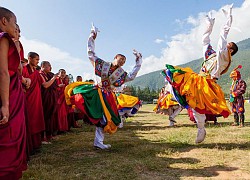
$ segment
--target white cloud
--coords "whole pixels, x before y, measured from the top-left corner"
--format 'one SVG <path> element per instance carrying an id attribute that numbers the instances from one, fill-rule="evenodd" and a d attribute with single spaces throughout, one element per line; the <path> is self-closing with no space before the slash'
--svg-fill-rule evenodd
<path id="1" fill-rule="evenodd" d="M 156 39 L 154 42 L 158 44 L 163 43 L 165 41 L 162 39 Z"/>
<path id="2" fill-rule="evenodd" d="M 72 56 L 68 53 L 64 52 L 57 48 L 43 42 L 36 40 L 29 40 L 22 36 L 20 41 L 21 41 L 23 45 L 25 53 L 25 56 L 27 56 L 28 52 L 32 51 L 38 53 L 40 57 L 40 62 L 44 60 L 46 60 L 50 62 L 52 66 L 52 71 L 55 72 L 62 68 L 66 70 L 67 74 L 71 74 L 75 77 L 73 78 L 75 79 L 77 75 L 81 75 L 84 79 L 93 79 L 94 77 L 93 68 L 90 62 L 82 59 L 76 58 Z"/>
<path id="3" fill-rule="evenodd" d="M 162 51 L 160 57 L 156 57 L 152 55 L 143 59 L 142 69 L 140 70 L 139 75 L 145 74 L 154 71 L 158 70 L 163 69 L 165 64 L 180 65 L 188 62 L 202 57 L 202 46 L 201 42 L 202 34 L 205 29 L 206 25 L 204 22 L 205 12 L 198 14 L 197 18 L 189 17 L 185 20 L 175 20 L 179 25 L 183 25 L 183 22 L 185 22 L 192 25 L 192 28 L 185 33 L 181 34 L 177 34 L 171 37 L 171 41 L 167 42 L 167 46 Z M 250 30 L 249 32 L 250 22 L 249 20 L 250 16 L 250 0 L 245 0 L 241 7 L 237 8 L 233 8 L 233 24 L 228 36 L 228 41 L 232 41 L 237 42 L 246 39 L 250 37 Z M 217 11 L 213 10 L 212 13 L 215 18 L 215 23 L 213 31 L 211 37 L 211 43 L 216 50 L 216 47 L 220 30 L 226 20 L 221 10 Z M 222 8 L 228 9 L 228 5 Z"/>

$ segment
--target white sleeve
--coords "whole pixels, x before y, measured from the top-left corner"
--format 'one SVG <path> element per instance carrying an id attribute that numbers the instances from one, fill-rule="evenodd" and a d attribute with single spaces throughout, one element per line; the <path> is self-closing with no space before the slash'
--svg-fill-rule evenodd
<path id="1" fill-rule="evenodd" d="M 141 56 L 137 56 L 136 59 L 136 64 L 132 70 L 132 71 L 128 73 L 125 79 L 125 83 L 126 82 L 134 80 L 137 74 L 141 67 L 142 61 L 142 57 Z"/>
<path id="2" fill-rule="evenodd" d="M 98 58 L 95 54 L 95 44 L 94 37 L 93 39 L 94 34 L 92 31 L 88 39 L 87 47 L 87 51 L 89 59 L 92 63 L 95 63 L 95 60 Z"/>
<path id="3" fill-rule="evenodd" d="M 206 20 L 207 26 L 206 31 L 204 32 L 202 37 L 203 51 L 203 56 L 204 56 L 206 51 L 207 51 L 208 46 L 210 45 L 211 39 L 210 41 L 210 36 L 212 32 L 215 20 L 214 17 L 213 19 L 211 13 L 209 13 L 206 17 L 205 22 Z"/>
<path id="4" fill-rule="evenodd" d="M 231 27 L 232 21 L 232 8 L 231 6 L 229 12 L 226 12 L 224 9 L 223 11 L 227 18 L 227 20 L 225 24 L 221 30 L 219 39 L 217 47 L 217 51 L 225 50 L 227 45 L 227 36 Z"/>
<path id="5" fill-rule="evenodd" d="M 207 15 L 206 18 L 207 27 L 205 32 L 203 34 L 202 38 L 203 46 L 209 45 L 211 40 L 210 41 L 210 36 L 212 32 L 214 24 L 215 19 Z"/>

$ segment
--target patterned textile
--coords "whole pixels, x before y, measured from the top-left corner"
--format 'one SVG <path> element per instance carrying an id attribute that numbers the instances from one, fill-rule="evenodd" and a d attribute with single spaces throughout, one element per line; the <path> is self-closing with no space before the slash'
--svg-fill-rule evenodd
<path id="1" fill-rule="evenodd" d="M 114 93 L 107 91 L 89 83 L 74 83 L 76 84 L 66 86 L 66 90 L 65 93 L 66 95 L 70 100 L 71 105 L 75 105 L 87 118 L 90 124 L 94 124 L 99 127 L 104 127 L 104 131 L 109 133 L 111 134 L 117 131 L 117 126 L 121 122 L 119 114 L 118 115 L 117 105 Z M 105 121 L 102 120 L 105 119 Z"/>
<path id="2" fill-rule="evenodd" d="M 108 86 L 112 85 L 116 87 L 118 87 L 122 85 L 123 84 L 124 84 L 127 73 L 128 72 L 122 71 L 120 72 L 124 72 L 122 74 L 118 73 L 113 74 L 117 76 L 115 81 L 111 84 L 110 81 L 109 77 L 117 70 L 115 69 L 118 69 L 117 67 L 112 65 L 111 63 L 110 65 L 107 76 L 106 78 L 102 78 L 102 84 L 104 87 L 108 87 Z M 102 73 L 103 67 L 105 63 L 106 62 L 99 58 L 97 60 L 96 58 L 95 65 L 95 74 L 101 77 L 102 75 Z M 119 69 L 124 70 L 121 67 L 120 66 Z"/>
<path id="3" fill-rule="evenodd" d="M 116 96 L 117 96 L 117 100 L 118 104 L 117 106 L 119 113 L 120 116 L 124 115 L 128 116 L 132 116 L 136 114 L 141 106 L 142 105 L 141 102 L 138 97 L 135 97 L 133 96 L 120 93 L 117 93 Z"/>
<path id="4" fill-rule="evenodd" d="M 175 67 L 170 65 L 166 65 L 166 70 L 162 71 L 162 73 L 165 77 L 167 81 L 171 84 L 174 90 L 174 95 L 176 99 L 183 107 L 187 108 L 191 107 L 196 111 L 202 114 L 210 114 L 221 115 L 226 118 L 231 114 L 230 110 L 228 109 L 224 95 L 219 85 L 212 79 L 208 79 L 194 72 L 189 68 L 185 68 Z"/>
<path id="5" fill-rule="evenodd" d="M 239 113 L 243 113 L 245 112 L 244 105 L 244 99 L 243 94 L 245 93 L 247 86 L 245 81 L 241 79 L 233 81 L 230 90 L 230 100 L 232 108 L 232 111 L 235 112 Z"/>
<path id="6" fill-rule="evenodd" d="M 157 113 L 159 113 L 163 112 L 163 111 L 168 109 L 173 106 L 177 106 L 175 105 L 179 106 L 179 103 L 178 102 L 173 100 L 173 95 L 169 93 L 167 94 L 166 94 L 163 96 L 159 97 L 157 104 L 153 110 L 154 111 Z"/>

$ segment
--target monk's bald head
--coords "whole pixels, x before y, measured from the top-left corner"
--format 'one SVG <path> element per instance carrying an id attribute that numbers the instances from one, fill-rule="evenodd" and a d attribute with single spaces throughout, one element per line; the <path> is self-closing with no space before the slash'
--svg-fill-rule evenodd
<path id="1" fill-rule="evenodd" d="M 9 21 L 11 17 L 15 16 L 13 12 L 6 8 L 0 6 L 0 19 L 5 18 Z"/>

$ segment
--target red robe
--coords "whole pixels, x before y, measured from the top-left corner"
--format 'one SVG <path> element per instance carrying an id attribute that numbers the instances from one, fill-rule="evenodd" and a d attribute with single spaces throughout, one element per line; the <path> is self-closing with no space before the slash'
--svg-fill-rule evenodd
<path id="1" fill-rule="evenodd" d="M 24 94 L 22 88 L 21 80 L 21 76 L 18 72 L 18 68 L 20 63 L 20 58 L 18 52 L 14 43 L 7 33 L 0 33 L 0 38 L 4 37 L 4 36 L 8 38 L 10 43 L 9 47 L 8 58 L 8 68 L 10 77 L 9 102 L 9 112 L 10 114 L 8 123 L 4 125 L 0 125 L 0 179 L 19 179 L 22 175 L 22 171 L 27 168 L 26 155 L 26 129 L 24 107 Z M 0 108 L 2 103 L 0 99 Z"/>
<path id="2" fill-rule="evenodd" d="M 65 84 L 65 86 L 61 87 L 57 87 L 57 92 L 58 96 L 57 103 L 57 113 L 58 129 L 60 131 L 68 131 L 68 124 L 67 115 L 68 113 L 67 106 L 64 93 L 65 87 L 66 85 L 64 81 L 59 78 L 56 79 L 57 85 L 61 84 Z"/>
<path id="3" fill-rule="evenodd" d="M 50 87 L 46 88 L 42 87 L 41 89 L 42 99 L 43 108 L 45 125 L 46 132 L 47 136 L 51 136 L 52 136 L 53 130 L 57 128 L 58 127 L 53 127 L 55 123 L 55 121 L 57 121 L 56 115 L 57 111 L 57 85 L 55 80 Z M 54 75 L 52 72 L 46 73 L 42 71 L 39 71 L 40 75 L 43 77 L 46 82 L 50 81 L 53 77 Z M 51 137 L 47 137 L 49 138 Z"/>
<path id="4" fill-rule="evenodd" d="M 31 79 L 31 83 L 30 88 L 26 90 L 26 94 L 27 106 L 26 105 L 28 116 L 28 126 L 30 134 L 31 134 L 32 144 L 33 149 L 37 149 L 40 148 L 41 144 L 41 132 L 45 130 L 44 116 L 43 111 L 41 93 L 41 85 L 43 82 L 43 80 L 39 73 L 39 71 L 34 69 L 33 72 L 29 64 L 23 68 L 23 75 L 25 78 L 29 78 Z"/>

